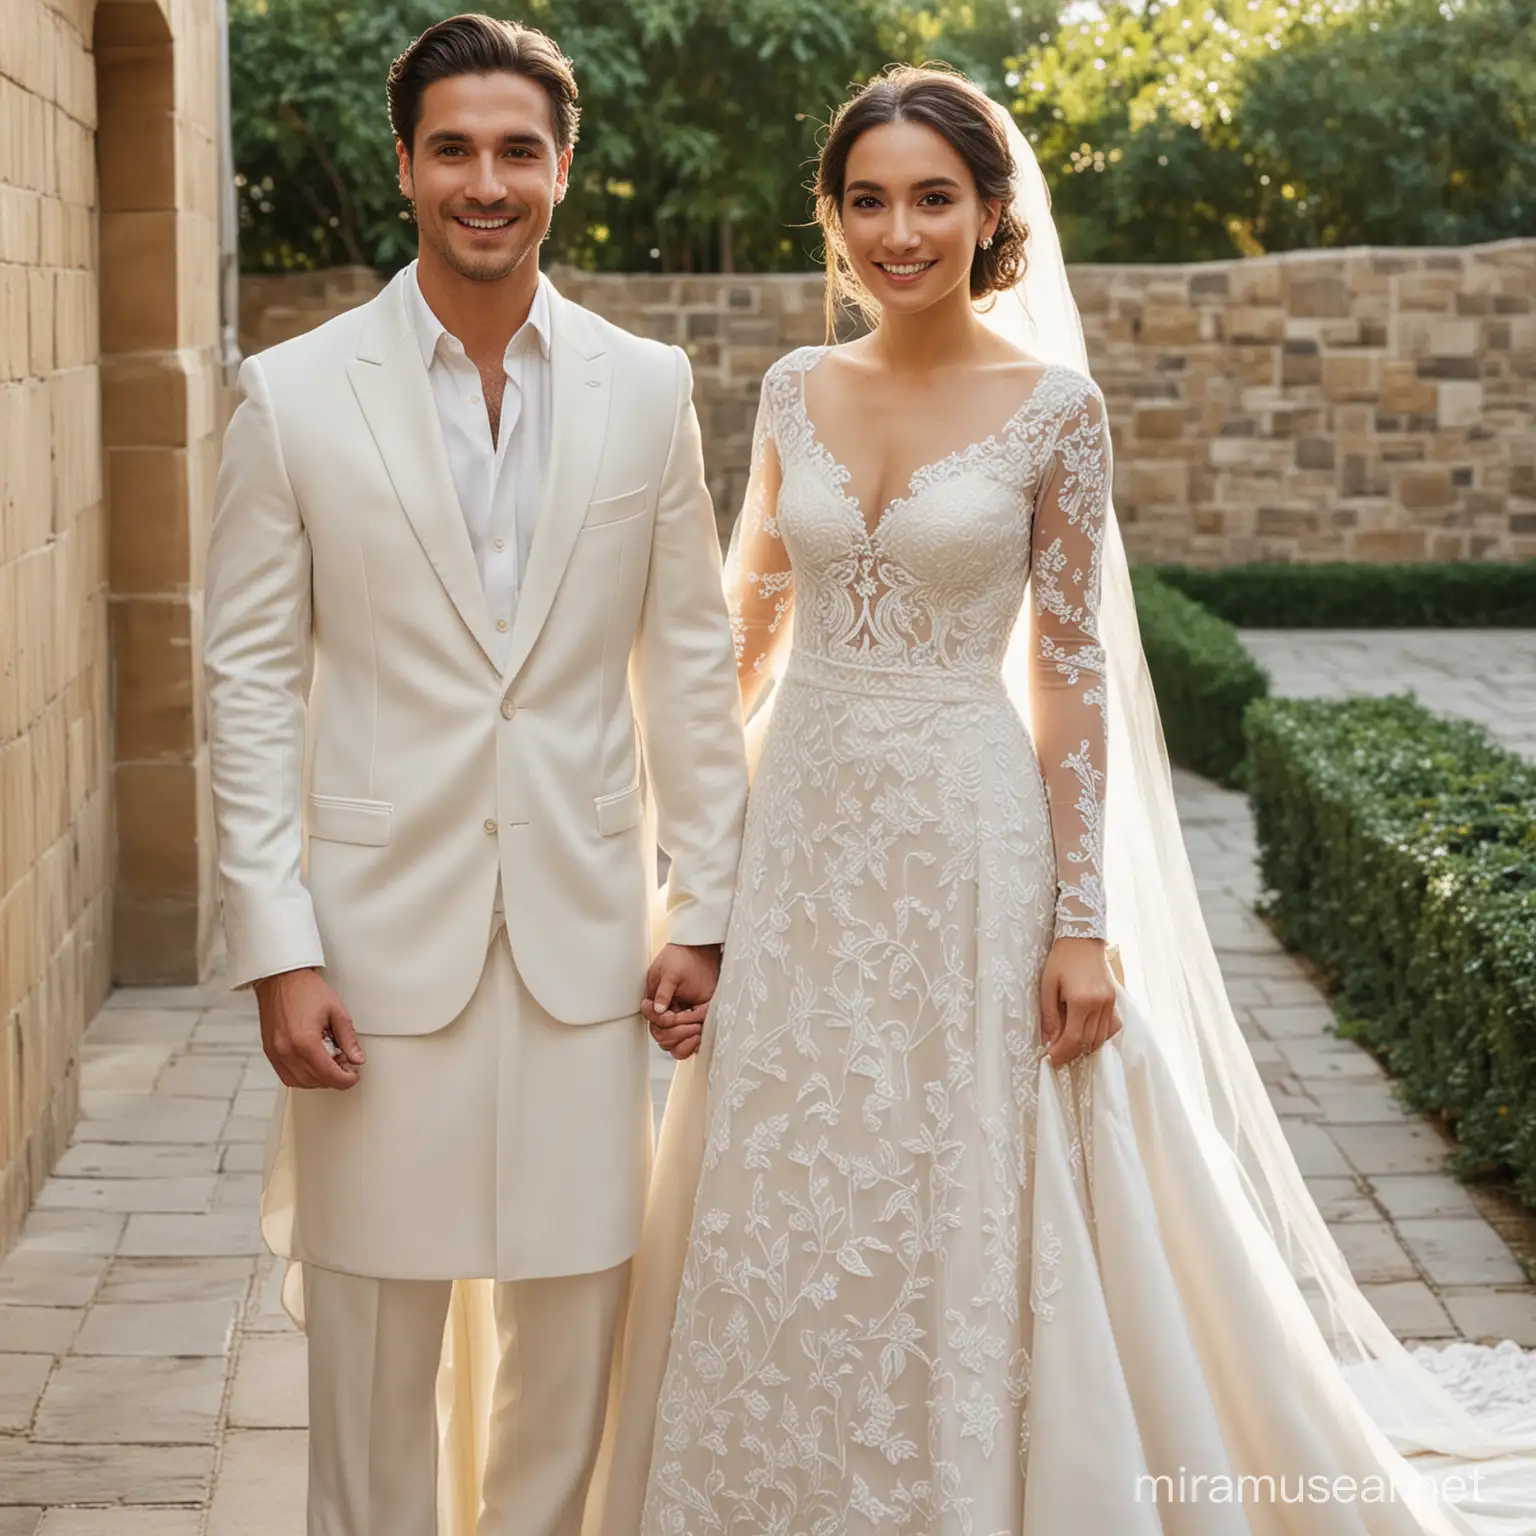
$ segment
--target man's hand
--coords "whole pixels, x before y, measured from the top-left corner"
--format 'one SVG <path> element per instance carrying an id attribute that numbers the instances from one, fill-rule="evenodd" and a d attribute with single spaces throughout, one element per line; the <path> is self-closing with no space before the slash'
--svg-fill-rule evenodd
<path id="1" fill-rule="evenodd" d="M 291 1088 L 349 1089 L 357 1084 L 365 1056 L 351 1019 L 337 994 L 314 969 L 301 969 L 264 978 L 255 982 L 264 1051 L 282 1083 Z M 326 1047 L 328 1033 L 339 1053 L 333 1057 Z"/>
<path id="2" fill-rule="evenodd" d="M 678 1060 L 685 1060 L 698 1050 L 705 1018 L 718 981 L 721 949 L 719 945 L 691 946 L 668 944 L 658 953 L 648 972 L 642 1011 L 658 1046 Z"/>

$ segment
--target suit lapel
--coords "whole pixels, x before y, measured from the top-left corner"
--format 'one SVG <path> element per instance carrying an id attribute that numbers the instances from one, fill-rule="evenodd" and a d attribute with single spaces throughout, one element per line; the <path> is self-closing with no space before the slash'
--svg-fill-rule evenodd
<path id="1" fill-rule="evenodd" d="M 538 518 L 519 597 L 505 674 L 509 682 L 524 665 L 549 615 L 559 584 L 575 547 L 597 479 L 608 422 L 611 394 L 611 359 L 583 312 L 551 290 L 551 414 L 549 453 Z"/>
<path id="2" fill-rule="evenodd" d="M 467 627 L 494 666 L 496 661 L 482 583 L 452 479 L 432 391 L 406 305 L 404 283 L 413 279 L 408 268 L 368 308 L 356 357 L 348 365 L 348 375 L 399 500 L 421 546 Z"/>

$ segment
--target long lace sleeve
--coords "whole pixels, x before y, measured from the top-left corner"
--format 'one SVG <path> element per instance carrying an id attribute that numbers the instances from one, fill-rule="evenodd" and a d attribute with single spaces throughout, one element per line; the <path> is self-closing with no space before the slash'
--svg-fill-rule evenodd
<path id="1" fill-rule="evenodd" d="M 782 474 L 773 421 L 773 369 L 764 381 L 754 433 L 749 482 L 726 564 L 725 580 L 744 714 L 749 714 L 770 674 L 774 652 L 788 632 L 793 605 L 793 576 L 789 556 L 777 523 L 777 505 Z"/>
<path id="2" fill-rule="evenodd" d="M 1107 706 L 1104 652 L 1098 626 L 1102 547 L 1111 481 L 1111 449 L 1104 400 L 1095 386 L 1085 382 L 1085 391 L 1062 421 L 1036 501 L 1032 540 L 1030 697 L 1033 731 L 1049 803 L 1057 872 L 1055 937 L 1106 938 L 1103 843 L 1107 756 Z"/>

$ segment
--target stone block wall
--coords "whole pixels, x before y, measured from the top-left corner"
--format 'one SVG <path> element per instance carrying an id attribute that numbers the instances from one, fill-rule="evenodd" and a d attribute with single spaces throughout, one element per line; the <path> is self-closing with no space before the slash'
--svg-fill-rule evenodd
<path id="1" fill-rule="evenodd" d="M 115 980 L 199 980 L 212 936 L 211 840 L 200 834 L 194 602 L 209 483 L 218 443 L 216 59 L 214 0 L 0 0 L 0 1250 L 4 1249 L 75 1124 L 81 1034 Z"/>
<path id="2" fill-rule="evenodd" d="M 1071 270 L 1094 374 L 1106 392 L 1116 444 L 1116 503 L 1132 558 L 1224 564 L 1253 560 L 1517 559 L 1536 556 L 1536 239 L 1451 250 L 1363 250 L 1288 253 L 1250 260 L 1173 266 L 1080 266 Z M 555 271 L 562 292 L 629 329 L 685 346 L 693 359 L 711 486 L 724 527 L 741 502 L 760 375 L 769 362 L 795 346 L 824 339 L 819 276 L 714 277 L 624 276 Z M 364 270 L 244 280 L 241 342 L 250 351 L 297 333 L 377 293 L 380 280 Z"/>
<path id="3" fill-rule="evenodd" d="M 6 0 L 0 7 L 0 1248 L 15 1229 L 74 1125 L 79 1036 L 108 989 L 114 849 L 106 522 L 101 461 L 95 249 L 95 88 L 88 5 Z"/>

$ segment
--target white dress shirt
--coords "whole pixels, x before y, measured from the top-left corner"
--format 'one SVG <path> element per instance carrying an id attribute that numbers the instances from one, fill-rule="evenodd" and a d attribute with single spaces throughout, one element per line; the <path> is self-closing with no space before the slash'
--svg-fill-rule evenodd
<path id="1" fill-rule="evenodd" d="M 493 442 L 479 371 L 459 340 L 446 330 L 424 297 L 413 262 L 407 292 L 442 431 L 452 478 L 482 581 L 500 659 L 505 662 L 519 591 L 537 521 L 542 483 L 549 450 L 551 309 L 546 278 L 541 274 L 527 321 L 510 339 L 502 361 L 506 378 L 498 434 Z"/>

